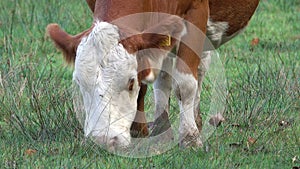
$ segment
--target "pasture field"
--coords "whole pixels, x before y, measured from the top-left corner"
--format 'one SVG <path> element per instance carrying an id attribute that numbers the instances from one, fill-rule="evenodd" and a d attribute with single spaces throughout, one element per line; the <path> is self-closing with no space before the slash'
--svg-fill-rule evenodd
<path id="1" fill-rule="evenodd" d="M 63 61 L 61 53 L 55 49 L 51 41 L 45 34 L 47 24 L 56 22 L 69 33 L 75 34 L 89 27 L 92 20 L 91 14 L 84 0 L 0 0 L 0 168 L 172 168 L 285 168 L 300 167 L 300 18 L 300 0 L 262 0 L 248 27 L 245 32 L 217 50 L 226 71 L 228 93 L 224 115 L 226 121 L 216 129 L 209 139 L 204 142 L 204 149 L 181 149 L 177 147 L 163 154 L 147 158 L 134 158 L 122 157 L 108 153 L 90 141 L 84 141 L 83 132 L 75 116 L 72 101 L 72 68 L 68 67 Z M 205 94 L 201 104 L 205 113 Z M 257 44 L 252 40 L 256 38 L 260 40 Z M 204 84 L 204 91 L 208 87 Z"/>

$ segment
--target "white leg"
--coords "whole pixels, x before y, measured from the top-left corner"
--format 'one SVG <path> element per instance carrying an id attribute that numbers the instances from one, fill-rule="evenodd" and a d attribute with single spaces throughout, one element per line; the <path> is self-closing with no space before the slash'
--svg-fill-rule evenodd
<path id="1" fill-rule="evenodd" d="M 205 75 L 209 68 L 211 61 L 211 54 L 210 52 L 212 51 L 207 51 L 202 53 L 201 63 L 198 68 L 198 79 L 199 93 L 201 93 L 202 89 L 202 85 Z"/>
<path id="2" fill-rule="evenodd" d="M 184 147 L 192 145 L 193 146 L 202 146 L 202 143 L 199 137 L 199 131 L 196 124 L 194 116 L 194 108 L 195 98 L 197 90 L 197 81 L 192 74 L 189 74 L 180 72 L 176 69 L 175 68 L 174 74 L 174 78 L 173 87 L 175 91 L 177 97 L 179 101 L 180 111 L 180 121 L 179 130 L 180 146 Z"/>
<path id="3" fill-rule="evenodd" d="M 202 55 L 201 62 L 198 68 L 198 91 L 196 92 L 195 101 L 195 105 L 194 109 L 195 113 L 195 117 L 196 121 L 199 131 L 201 131 L 202 125 L 202 121 L 200 113 L 200 100 L 202 89 L 203 80 L 204 80 L 206 72 L 208 71 L 210 63 L 211 63 L 211 58 L 210 51 L 205 51 L 207 52 L 203 52 Z"/>
<path id="4" fill-rule="evenodd" d="M 153 125 L 152 128 L 151 136 L 154 136 L 166 131 L 171 127 L 171 125 L 169 121 L 169 115 L 168 117 L 169 109 L 169 99 L 172 87 L 172 76 L 173 58 L 169 57 L 167 57 L 163 62 L 162 68 L 155 82 L 154 83 L 154 87 L 155 107 L 155 114 L 154 116 L 155 120 Z"/>
<path id="5" fill-rule="evenodd" d="M 164 111 L 168 112 L 169 108 L 168 104 L 171 91 L 172 87 L 172 74 L 173 58 L 169 57 L 167 57 L 164 61 L 162 67 L 162 69 L 158 77 L 154 83 L 154 87 L 155 105 L 155 119 L 157 119 Z"/>

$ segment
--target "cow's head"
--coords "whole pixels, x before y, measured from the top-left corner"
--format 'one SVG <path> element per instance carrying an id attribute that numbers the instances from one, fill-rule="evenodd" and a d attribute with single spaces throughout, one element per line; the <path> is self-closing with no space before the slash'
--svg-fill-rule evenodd
<path id="1" fill-rule="evenodd" d="M 80 89 L 83 100 L 84 109 L 86 114 L 85 116 L 84 131 L 86 136 L 90 136 L 98 143 L 103 144 L 111 148 L 127 146 L 130 142 L 130 127 L 134 119 L 137 109 L 137 99 L 142 79 L 138 66 L 143 65 L 143 59 L 139 59 L 140 50 L 158 47 L 166 41 L 167 36 L 148 33 L 143 33 L 122 39 L 120 33 L 120 28 L 110 23 L 97 21 L 87 33 L 82 34 L 81 38 L 76 38 L 76 43 L 70 42 L 78 45 L 72 46 L 72 50 L 76 50 L 75 69 L 73 75 L 73 79 Z M 51 37 L 60 49 L 64 50 L 65 43 L 58 43 L 59 37 L 55 36 L 55 31 L 51 31 L 51 26 L 47 29 Z M 177 22 L 175 26 L 169 24 L 169 28 L 173 26 L 173 30 L 169 34 L 174 37 L 174 33 L 180 33 L 183 29 L 182 22 Z M 165 47 L 163 44 L 162 48 L 170 49 L 173 45 Z M 64 52 L 65 58 L 71 58 L 66 56 L 69 53 Z M 163 26 L 160 24 L 160 30 L 156 30 L 156 32 L 160 31 Z M 65 40 L 61 39 L 62 42 Z"/>
<path id="2" fill-rule="evenodd" d="M 77 49 L 75 64 L 75 69 L 73 75 L 74 82 L 80 87 L 86 113 L 86 117 L 84 127 L 85 135 L 93 137 L 98 142 L 109 146 L 122 145 L 127 145 L 130 141 L 130 136 L 129 132 L 130 126 L 135 116 L 137 105 L 137 99 L 139 88 L 138 82 L 137 61 L 135 56 L 127 52 L 123 45 L 119 43 L 119 35 L 118 28 L 111 24 L 104 22 L 97 22 L 89 35 L 82 39 Z"/>

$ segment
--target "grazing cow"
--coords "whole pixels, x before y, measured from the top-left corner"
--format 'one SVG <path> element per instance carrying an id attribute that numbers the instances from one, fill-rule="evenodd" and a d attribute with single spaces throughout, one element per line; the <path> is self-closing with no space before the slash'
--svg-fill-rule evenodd
<path id="1" fill-rule="evenodd" d="M 225 0 L 221 2 L 214 0 L 178 0 L 171 1 L 167 0 L 150 0 L 146 1 L 136 0 L 128 0 L 124 1 L 118 0 L 107 1 L 103 0 L 87 0 L 89 6 L 94 13 L 94 23 L 91 28 L 75 36 L 71 36 L 61 30 L 57 24 L 50 24 L 46 29 L 58 48 L 63 51 L 66 61 L 70 63 L 75 62 L 74 80 L 79 86 L 83 98 L 85 110 L 87 114 L 84 127 L 86 136 L 92 136 L 100 143 L 110 147 L 127 146 L 130 142 L 130 128 L 132 124 L 132 130 L 141 130 L 143 135 L 147 135 L 146 120 L 143 113 L 144 97 L 147 88 L 146 84 L 155 81 L 154 87 L 169 95 L 171 88 L 171 79 L 168 74 L 156 70 L 163 66 L 170 67 L 168 59 L 164 60 L 167 55 L 164 51 L 173 49 L 178 40 L 194 43 L 199 47 L 199 51 L 203 50 L 204 36 L 192 34 L 192 27 L 185 22 L 190 22 L 210 38 L 214 46 L 218 47 L 239 33 L 247 24 L 254 12 L 258 4 L 258 0 L 249 0 L 241 1 Z M 181 107 L 179 132 L 181 140 L 180 145 L 184 146 L 191 145 L 200 146 L 199 132 L 195 117 L 201 125 L 201 119 L 197 112 L 198 106 L 193 109 L 190 108 L 198 104 L 202 81 L 210 60 L 209 52 L 205 52 L 202 57 L 202 64 L 200 64 L 200 53 L 192 50 L 185 43 L 181 43 L 178 48 L 178 53 L 176 65 L 173 75 L 176 79 L 177 83 L 173 86 Z M 167 104 L 167 100 L 159 100 L 160 96 L 156 92 L 156 117 L 163 115 Z M 156 12 L 170 14 L 157 16 L 157 14 L 139 15 L 124 20 L 120 19 L 133 14 L 147 12 Z M 154 47 L 158 50 L 145 50 Z M 134 119 L 138 123 L 131 124 Z M 167 117 L 162 120 L 168 121 Z M 136 113 L 137 108 L 140 112 Z"/>
<path id="2" fill-rule="evenodd" d="M 163 51 L 172 49 L 176 43 L 176 39 L 190 41 L 189 29 L 192 29 L 184 24 L 183 18 L 191 23 L 204 33 L 206 32 L 206 24 L 208 20 L 209 11 L 208 6 L 208 0 L 149 0 L 145 1 L 137 0 L 112 0 L 106 1 L 104 0 L 95 2 L 94 14 L 94 24 L 90 29 L 76 36 L 72 37 L 61 31 L 57 25 L 49 25 L 48 30 L 49 34 L 59 48 L 63 50 L 67 61 L 74 61 L 74 53 L 76 53 L 75 67 L 73 78 L 80 88 L 84 103 L 84 107 L 86 112 L 86 117 L 84 128 L 85 135 L 93 137 L 98 143 L 104 144 L 111 148 L 130 145 L 130 127 L 135 117 L 137 108 L 137 99 L 141 82 L 153 82 L 160 72 L 153 68 L 160 68 L 164 59 L 168 55 Z M 194 52 L 185 45 L 181 44 L 178 50 L 178 61 L 173 74 L 179 83 L 177 85 L 177 91 L 181 106 L 181 115 L 179 131 L 181 140 L 181 145 L 185 146 L 189 144 L 200 146 L 199 132 L 194 119 L 194 111 L 189 108 L 193 106 L 192 99 L 196 95 L 197 77 L 197 71 L 201 55 Z M 199 45 L 199 51 L 202 51 L 202 47 L 204 42 L 204 35 L 192 35 L 194 43 Z M 118 21 L 118 19 L 134 14 L 149 12 L 149 15 L 138 15 L 125 21 Z M 158 15 L 157 12 L 171 15 Z M 153 48 L 158 50 L 144 50 Z M 180 88 L 186 89 L 179 92 Z"/>

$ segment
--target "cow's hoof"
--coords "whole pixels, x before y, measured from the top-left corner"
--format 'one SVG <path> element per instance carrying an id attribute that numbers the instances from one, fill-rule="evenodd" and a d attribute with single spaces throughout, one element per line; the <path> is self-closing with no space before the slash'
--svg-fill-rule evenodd
<path id="1" fill-rule="evenodd" d="M 179 146 L 182 148 L 192 147 L 195 148 L 199 148 L 203 147 L 203 144 L 200 137 L 198 132 L 197 132 L 193 134 L 187 134 L 184 138 L 180 140 Z"/>
<path id="2" fill-rule="evenodd" d="M 168 113 L 165 111 L 156 119 L 155 120 L 153 123 L 147 123 L 149 124 L 149 128 L 151 132 L 150 136 L 156 136 L 161 134 L 167 131 L 171 128 L 171 124 L 169 120 Z"/>
<path id="3" fill-rule="evenodd" d="M 170 125 L 169 121 L 164 122 L 166 123 L 159 123 L 153 122 L 155 123 L 151 126 L 150 127 L 151 132 L 150 136 L 153 136 L 151 137 L 159 135 L 165 132 L 169 129 L 171 128 L 171 123 Z"/>
<path id="4" fill-rule="evenodd" d="M 130 133 L 131 137 L 136 138 L 143 138 L 148 137 L 149 134 L 148 127 L 147 123 L 141 123 L 133 122 L 131 127 L 130 129 Z"/>

